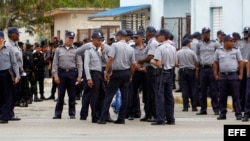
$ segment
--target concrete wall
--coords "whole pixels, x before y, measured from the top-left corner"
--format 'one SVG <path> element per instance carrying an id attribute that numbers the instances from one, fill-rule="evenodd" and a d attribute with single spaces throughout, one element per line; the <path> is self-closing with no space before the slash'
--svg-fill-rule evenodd
<path id="1" fill-rule="evenodd" d="M 227 34 L 231 34 L 233 32 L 237 32 L 241 33 L 243 28 L 246 26 L 250 26 L 250 19 L 248 15 L 249 12 L 250 14 L 250 9 L 247 7 L 250 5 L 250 1 L 248 0 L 191 0 L 191 15 L 192 19 L 191 24 L 192 28 L 192 32 L 199 31 L 201 32 L 201 29 L 205 26 L 211 27 L 211 8 L 216 7 L 222 7 L 223 11 L 223 29 Z"/>
<path id="2" fill-rule="evenodd" d="M 89 21 L 88 19 L 88 15 L 90 14 L 76 13 L 70 13 L 68 14 L 64 14 L 56 15 L 54 21 L 54 35 L 57 36 L 57 32 L 59 29 L 60 33 L 60 39 L 64 40 L 65 36 L 65 31 L 67 30 L 72 31 L 76 33 L 77 33 L 77 29 L 83 29 L 96 28 L 100 28 L 101 26 L 108 25 L 120 25 L 120 22 L 118 21 Z"/>
<path id="3" fill-rule="evenodd" d="M 191 0 L 164 0 L 164 17 L 186 17 L 186 13 L 191 13 Z"/>

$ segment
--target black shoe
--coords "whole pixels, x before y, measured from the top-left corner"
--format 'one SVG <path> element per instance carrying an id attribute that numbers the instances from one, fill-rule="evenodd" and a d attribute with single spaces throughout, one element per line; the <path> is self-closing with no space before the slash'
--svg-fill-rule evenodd
<path id="1" fill-rule="evenodd" d="M 97 120 L 99 121 L 96 123 L 101 124 L 106 124 L 106 121 Z"/>
<path id="2" fill-rule="evenodd" d="M 32 104 L 32 99 L 30 99 L 26 102 L 29 104 Z"/>
<path id="3" fill-rule="evenodd" d="M 42 100 L 46 100 L 46 99 L 42 94 L 40 98 Z"/>
<path id="4" fill-rule="evenodd" d="M 226 116 L 224 115 L 219 115 L 221 116 L 217 117 L 217 120 L 225 120 L 226 118 Z"/>
<path id="5" fill-rule="evenodd" d="M 219 115 L 219 112 L 214 112 L 214 115 Z"/>
<path id="6" fill-rule="evenodd" d="M 175 121 L 167 121 L 166 124 L 169 125 L 175 125 Z"/>
<path id="7" fill-rule="evenodd" d="M 125 124 L 125 120 L 117 119 L 118 120 L 114 121 L 114 124 Z"/>
<path id="8" fill-rule="evenodd" d="M 53 119 L 61 119 L 61 116 L 54 116 Z"/>
<path id="9" fill-rule="evenodd" d="M 155 118 L 153 117 L 148 119 L 147 118 L 147 122 L 155 122 Z"/>
<path id="10" fill-rule="evenodd" d="M 8 120 L 0 120 L 0 124 L 7 124 L 8 122 Z"/>
<path id="11" fill-rule="evenodd" d="M 22 102 L 21 104 L 20 102 L 20 107 L 28 107 L 28 103 L 26 102 Z"/>
<path id="12" fill-rule="evenodd" d="M 185 108 L 181 111 L 186 112 L 189 110 L 186 108 Z"/>
<path id="13" fill-rule="evenodd" d="M 46 99 L 49 100 L 54 100 L 55 98 L 54 94 L 53 96 L 52 94 L 51 96 Z"/>
<path id="14" fill-rule="evenodd" d="M 140 115 L 135 115 L 134 118 L 140 118 L 142 116 Z"/>
<path id="15" fill-rule="evenodd" d="M 10 121 L 18 121 L 22 119 L 17 117 L 13 117 L 8 120 Z"/>
<path id="16" fill-rule="evenodd" d="M 145 117 L 144 117 L 139 120 L 141 121 L 147 121 L 149 119 Z"/>
<path id="17" fill-rule="evenodd" d="M 37 98 L 36 98 L 35 97 L 34 102 L 40 102 L 44 100 Z"/>
<path id="18" fill-rule="evenodd" d="M 151 125 L 165 125 L 165 122 L 152 122 Z"/>
<path id="19" fill-rule="evenodd" d="M 114 122 L 114 120 L 110 118 L 105 121 L 107 122 Z"/>
<path id="20" fill-rule="evenodd" d="M 76 117 L 72 115 L 71 117 L 70 115 L 70 119 L 76 119 Z"/>
<path id="21" fill-rule="evenodd" d="M 244 116 L 242 119 L 242 122 L 248 122 L 249 121 L 249 117 L 248 116 Z"/>
<path id="22" fill-rule="evenodd" d="M 182 92 L 182 90 L 180 89 L 176 90 L 174 91 L 176 92 Z"/>
<path id="23" fill-rule="evenodd" d="M 193 113 L 194 112 L 199 110 L 196 108 L 192 108 Z"/>
<path id="24" fill-rule="evenodd" d="M 92 120 L 92 123 L 98 123 L 98 120 Z"/>
<path id="25" fill-rule="evenodd" d="M 80 120 L 86 120 L 88 118 L 80 117 Z"/>
<path id="26" fill-rule="evenodd" d="M 205 112 L 201 112 L 195 114 L 197 115 L 207 115 L 207 114 L 206 110 Z"/>
<path id="27" fill-rule="evenodd" d="M 236 116 L 236 120 L 242 120 L 242 116 Z"/>
<path id="28" fill-rule="evenodd" d="M 128 119 L 129 120 L 134 120 L 134 117 L 133 116 L 129 116 Z"/>

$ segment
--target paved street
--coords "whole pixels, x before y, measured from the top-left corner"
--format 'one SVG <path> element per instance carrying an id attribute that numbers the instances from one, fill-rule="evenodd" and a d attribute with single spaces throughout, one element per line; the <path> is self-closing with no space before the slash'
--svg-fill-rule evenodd
<path id="1" fill-rule="evenodd" d="M 209 106 L 208 111 L 208 115 L 196 116 L 194 112 L 182 112 L 182 106 L 180 100 L 177 100 L 175 108 L 176 125 L 167 125 L 153 126 L 146 122 L 140 122 L 138 118 L 132 121 L 126 120 L 126 125 L 116 125 L 112 123 L 107 123 L 106 125 L 102 125 L 91 123 L 91 119 L 90 115 L 86 121 L 79 121 L 79 115 L 81 106 L 81 102 L 77 101 L 76 109 L 77 111 L 76 119 L 70 119 L 67 113 L 68 105 L 64 105 L 64 109 L 61 120 L 54 120 L 52 119 L 56 102 L 49 100 L 41 102 L 34 102 L 26 108 L 18 107 L 16 109 L 16 115 L 23 119 L 20 121 L 11 121 L 7 124 L 0 125 L 0 141 L 70 141 L 84 141 L 82 140 L 91 141 L 106 141 L 104 140 L 113 141 L 165 141 L 223 141 L 223 125 L 234 124 L 249 124 L 249 122 L 244 123 L 235 119 L 234 114 L 230 108 L 228 111 L 227 120 L 218 121 Z M 50 94 L 50 79 L 46 79 L 45 88 L 47 98 Z M 117 115 L 115 115 L 111 108 L 110 112 L 113 119 L 116 119 Z M 180 96 L 180 93 L 175 93 L 176 98 Z M 67 96 L 65 100 L 67 104 Z"/>

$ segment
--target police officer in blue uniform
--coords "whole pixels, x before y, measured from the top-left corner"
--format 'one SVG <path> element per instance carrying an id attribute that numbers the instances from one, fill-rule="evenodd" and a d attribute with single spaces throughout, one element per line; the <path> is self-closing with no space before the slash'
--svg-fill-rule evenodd
<path id="1" fill-rule="evenodd" d="M 209 87 L 210 89 L 212 103 L 212 107 L 215 115 L 219 115 L 218 93 L 218 89 L 217 82 L 214 77 L 213 74 L 213 62 L 215 50 L 221 46 L 219 43 L 213 40 L 210 40 L 210 30 L 208 27 L 204 27 L 203 29 L 202 27 L 202 32 L 203 40 L 198 43 L 197 46 L 197 55 L 199 60 L 200 70 L 199 69 L 200 75 L 199 73 L 200 80 L 200 84 L 201 98 L 200 102 L 201 106 L 200 112 L 199 112 L 195 115 L 207 115 L 207 91 Z"/>
<path id="2" fill-rule="evenodd" d="M 239 50 L 234 48 L 234 42 L 233 38 L 229 35 L 226 35 L 224 39 L 224 46 L 216 50 L 215 53 L 213 68 L 214 72 L 214 76 L 217 81 L 218 79 L 219 86 L 220 96 L 219 94 L 220 113 L 219 117 L 217 117 L 218 120 L 222 120 L 226 119 L 227 109 L 227 101 L 228 93 L 231 92 L 235 112 L 236 120 L 241 120 L 242 117 L 240 104 L 239 93 L 239 80 L 241 80 L 243 75 L 243 63 L 241 54 Z"/>
<path id="3" fill-rule="evenodd" d="M 196 83 L 196 79 L 198 76 L 198 59 L 196 53 L 192 50 L 189 48 L 191 47 L 189 39 L 186 38 L 182 40 L 182 48 L 178 51 L 177 52 L 176 65 L 179 69 L 180 75 L 180 80 L 182 87 L 183 106 L 183 110 L 181 111 L 188 111 L 189 103 L 189 99 L 190 97 L 192 107 L 192 111 L 198 111 L 196 107 L 197 106 L 197 102 L 198 96 L 196 92 L 196 87 L 197 87 Z"/>
<path id="4" fill-rule="evenodd" d="M 100 124 L 106 124 L 106 121 L 108 116 L 110 105 L 114 96 L 118 89 L 119 88 L 120 88 L 121 94 L 121 107 L 116 121 L 113 122 L 116 124 L 125 124 L 125 118 L 127 114 L 128 102 L 128 92 L 129 84 L 132 78 L 135 65 L 135 61 L 134 50 L 126 43 L 125 38 L 127 34 L 125 30 L 119 30 L 116 34 L 116 38 L 117 42 L 112 44 L 112 45 L 108 54 L 109 58 L 105 69 L 104 76 L 105 80 L 108 82 L 107 93 L 105 97 L 101 116 L 98 122 Z"/>
<path id="5" fill-rule="evenodd" d="M 19 71 L 19 67 L 16 61 L 15 54 L 14 56 L 14 52 L 11 48 L 7 48 L 4 44 L 4 34 L 1 30 L 0 33 L 0 100 L 0 124 L 7 123 L 8 123 L 9 119 L 10 119 L 9 115 L 12 110 L 12 104 L 11 106 L 13 99 L 13 84 L 15 85 L 19 82 L 20 78 Z M 10 69 L 12 69 L 14 74 L 15 74 L 15 77 L 12 81 L 12 77 L 10 74 Z"/>
<path id="6" fill-rule="evenodd" d="M 149 63 L 152 58 L 153 60 L 155 53 L 156 49 L 157 49 L 159 44 L 155 37 L 156 33 L 156 29 L 152 26 L 148 26 L 146 29 L 146 36 L 147 46 L 146 44 L 147 52 L 147 57 L 144 59 L 140 59 L 136 61 L 138 62 L 136 63 L 145 65 L 147 70 L 146 73 L 147 91 L 146 95 L 147 94 L 143 100 L 145 104 L 144 111 L 145 109 L 145 115 L 144 117 L 139 120 L 141 121 L 145 121 L 152 122 L 154 121 L 156 116 L 155 109 L 155 96 L 157 92 L 156 79 L 156 73 L 157 71 L 156 66 L 153 65 Z"/>
<path id="7" fill-rule="evenodd" d="M 68 113 L 70 117 L 70 119 L 75 119 L 75 96 L 76 84 L 80 84 L 81 83 L 83 66 L 82 65 L 82 57 L 76 54 L 76 50 L 77 48 L 73 45 L 73 41 L 76 34 L 70 31 L 66 31 L 65 44 L 60 46 L 56 49 L 55 54 L 53 61 L 52 74 L 53 72 L 54 79 L 55 81 L 58 85 L 58 96 L 57 103 L 55 109 L 55 114 L 53 118 L 54 119 L 61 119 L 61 115 L 63 110 L 64 100 L 65 94 L 67 89 L 69 100 L 68 104 L 69 108 Z"/>
<path id="8" fill-rule="evenodd" d="M 15 27 L 9 27 L 8 30 L 8 39 L 5 43 L 5 45 L 7 48 L 11 48 L 14 52 L 19 68 L 20 75 L 23 75 L 21 74 L 25 73 L 23 67 L 23 56 L 21 48 L 18 46 L 19 36 L 19 30 Z M 10 119 L 8 120 L 12 120 L 16 121 L 21 120 L 21 119 L 15 116 L 14 108 L 16 103 L 19 99 L 21 91 L 21 79 L 20 82 L 16 84 L 13 88 L 14 92 L 13 93 L 12 110 L 10 113 Z"/>
<path id="9" fill-rule="evenodd" d="M 156 86 L 157 84 L 157 92 L 155 96 L 156 113 L 156 117 L 155 122 L 152 122 L 151 125 L 165 125 L 165 121 L 166 119 L 166 124 L 173 125 L 175 124 L 174 111 L 174 99 L 172 91 L 173 87 L 173 68 L 175 65 L 176 53 L 176 49 L 174 46 L 170 45 L 167 41 L 169 38 L 170 32 L 166 29 L 160 29 L 158 33 L 157 34 L 157 38 L 161 45 L 157 48 L 155 52 L 154 59 L 151 60 L 150 63 L 153 64 L 159 68 L 161 68 L 161 73 L 157 77 Z"/>

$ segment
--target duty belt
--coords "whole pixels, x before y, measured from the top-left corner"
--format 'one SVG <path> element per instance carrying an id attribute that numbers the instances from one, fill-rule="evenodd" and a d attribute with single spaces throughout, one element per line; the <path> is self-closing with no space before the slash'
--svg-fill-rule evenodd
<path id="1" fill-rule="evenodd" d="M 203 68 L 212 68 L 213 66 L 213 64 L 201 64 L 200 66 Z"/>
<path id="2" fill-rule="evenodd" d="M 237 72 L 220 72 L 220 74 L 225 75 L 230 75 L 237 74 Z"/>
<path id="3" fill-rule="evenodd" d="M 60 68 L 57 70 L 67 72 L 76 72 L 78 70 L 76 68 L 70 69 L 64 69 Z"/>

